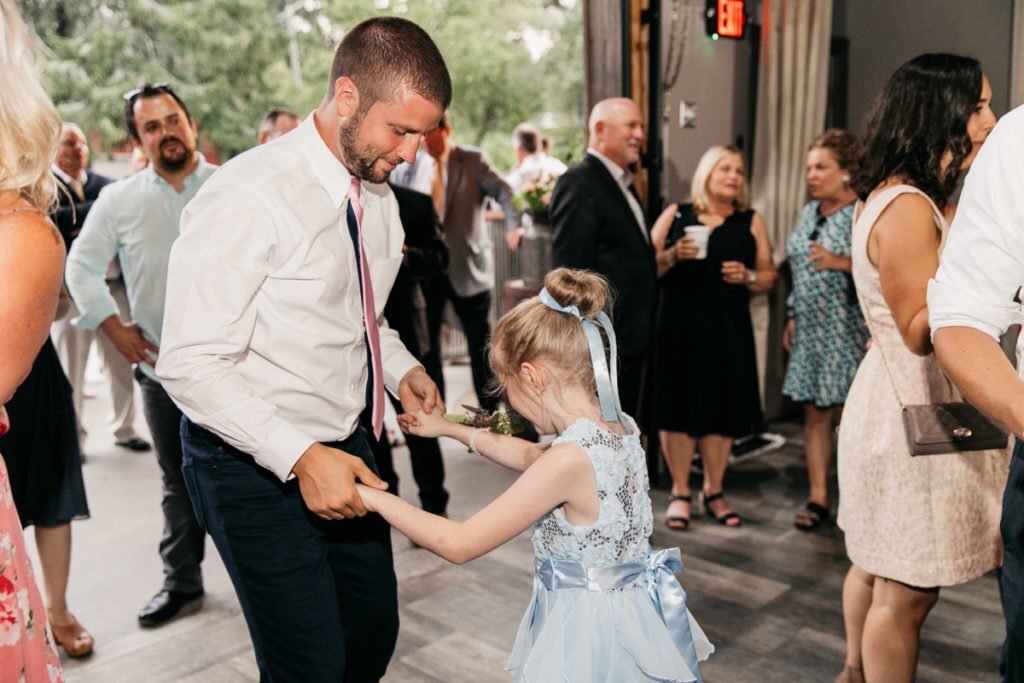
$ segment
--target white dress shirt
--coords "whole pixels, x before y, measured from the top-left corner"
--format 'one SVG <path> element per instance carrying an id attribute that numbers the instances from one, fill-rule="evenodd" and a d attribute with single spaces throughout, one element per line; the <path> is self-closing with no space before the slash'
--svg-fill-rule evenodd
<path id="1" fill-rule="evenodd" d="M 632 174 L 628 169 L 624 169 L 593 148 L 588 148 L 587 153 L 592 155 L 602 162 L 619 185 L 637 221 L 637 225 L 646 241 L 650 244 L 650 238 L 647 228 L 643 210 L 638 200 L 630 190 L 632 182 Z"/>
<path id="2" fill-rule="evenodd" d="M 928 285 L 928 306 L 932 332 L 943 327 L 969 327 L 983 332 L 997 341 L 1010 325 L 1024 322 L 1024 224 L 1024 189 L 1021 185 L 1024 174 L 1024 107 L 1018 107 L 1000 120 L 985 142 L 967 175 L 957 211 L 946 242 L 936 277 Z M 1024 334 L 1018 343 L 1018 357 L 1024 350 Z"/>
<path id="3" fill-rule="evenodd" d="M 388 182 L 393 185 L 410 189 L 430 196 L 434 175 L 435 160 L 423 149 L 419 149 L 412 165 L 403 161 L 391 174 Z"/>
<path id="4" fill-rule="evenodd" d="M 312 443 L 342 440 L 353 433 L 366 400 L 367 358 L 356 257 L 346 223 L 347 195 L 352 177 L 319 136 L 312 113 L 294 132 L 236 157 L 210 180 L 182 214 L 181 235 L 171 252 L 162 345 L 157 370 L 165 389 L 190 419 L 207 428 L 286 481 L 299 457 Z M 363 244 L 372 279 L 386 386 L 394 392 L 402 376 L 418 364 L 387 325 L 382 313 L 401 260 L 404 235 L 396 200 L 386 184 L 362 183 Z"/>
<path id="5" fill-rule="evenodd" d="M 84 201 L 84 186 L 88 180 L 88 176 L 86 170 L 82 170 L 77 178 L 73 178 L 54 163 L 51 166 L 51 172 L 58 176 L 64 183 L 73 188 L 78 192 L 83 193 L 74 198 L 79 202 Z M 75 181 L 79 184 L 76 189 L 74 186 Z"/>
<path id="6" fill-rule="evenodd" d="M 560 177 L 567 169 L 566 165 L 562 162 L 541 152 L 537 152 L 523 158 L 519 165 L 508 174 L 506 181 L 514 193 L 518 194 L 527 186 L 538 182 L 542 177 L 547 176 L 554 179 Z"/>

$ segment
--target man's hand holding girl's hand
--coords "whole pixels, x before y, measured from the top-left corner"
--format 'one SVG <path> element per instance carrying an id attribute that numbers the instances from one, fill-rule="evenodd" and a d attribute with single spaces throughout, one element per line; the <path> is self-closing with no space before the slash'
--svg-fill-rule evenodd
<path id="1" fill-rule="evenodd" d="M 398 416 L 398 422 L 404 432 L 417 436 L 428 438 L 434 438 L 447 435 L 453 424 L 444 418 L 441 407 L 436 407 L 433 412 L 428 413 L 422 410 L 411 411 Z"/>
<path id="2" fill-rule="evenodd" d="M 377 495 L 380 491 L 362 484 L 356 484 L 355 487 L 367 512 L 377 512 L 378 510 L 376 503 Z"/>

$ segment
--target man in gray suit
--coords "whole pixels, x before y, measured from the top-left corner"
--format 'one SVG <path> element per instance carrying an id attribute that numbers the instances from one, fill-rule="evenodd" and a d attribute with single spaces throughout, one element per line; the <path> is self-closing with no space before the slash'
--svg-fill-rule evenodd
<path id="1" fill-rule="evenodd" d="M 442 224 L 450 254 L 447 294 L 460 320 L 467 339 L 474 388 L 481 407 L 493 410 L 498 402 L 486 392 L 492 376 L 484 356 L 490 331 L 489 314 L 494 277 L 494 263 L 493 248 L 484 217 L 486 199 L 490 197 L 498 201 L 504 211 L 506 230 L 515 230 L 519 224 L 519 214 L 512 203 L 512 193 L 508 185 L 490 165 L 484 153 L 479 149 L 450 143 L 450 121 L 445 114 L 436 129 L 424 137 L 424 144 L 434 164 L 430 194 Z"/>

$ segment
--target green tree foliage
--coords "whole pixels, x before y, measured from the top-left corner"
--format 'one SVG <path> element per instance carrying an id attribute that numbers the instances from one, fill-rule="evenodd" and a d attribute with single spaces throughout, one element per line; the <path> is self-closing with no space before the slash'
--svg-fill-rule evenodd
<path id="1" fill-rule="evenodd" d="M 122 94 L 145 82 L 170 82 L 188 104 L 205 140 L 226 159 L 253 145 L 261 116 L 270 106 L 288 106 L 303 114 L 315 107 L 323 95 L 334 46 L 348 27 L 369 16 L 387 14 L 403 15 L 423 26 L 434 38 L 449 64 L 455 91 L 452 112 L 455 140 L 485 147 L 500 167 L 511 166 L 510 132 L 520 121 L 533 121 L 554 134 L 559 156 L 578 156 L 582 141 L 582 43 L 581 0 L 315 0 L 283 1 L 247 0 L 21 0 L 22 10 L 48 49 L 46 80 L 62 117 L 79 123 L 107 151 L 124 142 Z M 296 80 L 291 57 L 298 54 L 301 83 Z"/>

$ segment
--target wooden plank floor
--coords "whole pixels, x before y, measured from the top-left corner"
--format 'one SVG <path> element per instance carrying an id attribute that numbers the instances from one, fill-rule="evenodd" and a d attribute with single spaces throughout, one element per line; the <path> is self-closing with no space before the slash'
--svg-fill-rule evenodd
<path id="1" fill-rule="evenodd" d="M 668 495 L 662 489 L 652 492 L 656 511 L 655 546 L 681 546 L 686 567 L 681 579 L 689 595 L 690 608 L 718 649 L 703 669 L 708 683 L 831 682 L 842 665 L 844 646 L 840 598 L 842 581 L 848 565 L 840 531 L 833 526 L 807 535 L 792 528 L 792 514 L 803 499 L 806 485 L 798 425 L 779 425 L 791 439 L 786 448 L 740 462 L 731 467 L 725 483 L 730 502 L 745 519 L 744 527 L 730 530 L 700 516 L 687 534 L 667 530 L 661 520 Z M 65 661 L 67 679 L 73 683 L 148 682 L 241 683 L 259 680 L 247 632 L 224 569 L 210 543 L 204 569 L 208 596 L 203 612 L 155 630 L 141 630 L 135 623 L 135 613 L 160 585 L 160 565 L 156 550 L 160 531 L 159 476 L 154 457 L 127 453 L 106 445 L 104 387 L 98 383 L 86 408 L 89 459 L 85 471 L 93 518 L 76 526 L 69 604 L 97 638 L 97 652 L 86 661 Z M 532 551 L 526 534 L 489 555 L 463 566 L 452 566 L 396 535 L 395 542 L 402 625 L 397 650 L 385 680 L 394 683 L 496 683 L 510 680 L 502 669 L 531 590 Z M 995 579 L 990 575 L 945 592 L 924 627 L 919 682 L 997 681 L 998 649 L 1004 636 Z M 465 518 L 492 499 L 512 482 L 512 474 L 466 453 L 450 441 L 444 446 L 453 518 Z M 450 392 L 469 389 L 466 367 L 449 368 Z M 415 495 L 407 459 L 401 450 L 396 457 L 408 497 Z"/>

